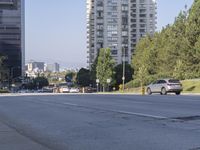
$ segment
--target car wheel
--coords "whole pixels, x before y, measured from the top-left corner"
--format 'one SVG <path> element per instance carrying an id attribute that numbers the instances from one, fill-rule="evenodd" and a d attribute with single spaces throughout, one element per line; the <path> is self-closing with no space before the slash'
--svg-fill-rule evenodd
<path id="1" fill-rule="evenodd" d="M 168 94 L 167 93 L 166 88 L 164 86 L 161 90 L 161 94 L 164 95 Z"/>
<path id="2" fill-rule="evenodd" d="M 147 94 L 149 95 L 153 94 L 152 93 L 150 88 L 147 88 Z"/>
<path id="3" fill-rule="evenodd" d="M 181 94 L 181 92 L 177 92 L 174 94 L 179 95 Z"/>

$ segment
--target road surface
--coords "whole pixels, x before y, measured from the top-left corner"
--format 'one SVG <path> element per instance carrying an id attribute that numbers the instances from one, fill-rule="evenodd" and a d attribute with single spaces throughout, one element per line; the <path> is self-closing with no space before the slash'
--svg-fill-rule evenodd
<path id="1" fill-rule="evenodd" d="M 91 95 L 58 95 L 40 96 L 6 96 L 0 97 L 0 128 L 1 130 L 1 124 L 3 124 L 39 146 L 38 150 L 123 150 L 200 150 L 200 96 L 178 96 L 172 95 L 164 96 L 156 95 L 148 96 L 126 95 Z M 7 146 L 0 142 L 0 150 L 10 150 Z M 22 146 L 16 147 L 12 150 L 28 150 Z M 0 140 L 3 135 L 0 131 Z M 1 149 L 2 145 L 5 149 Z"/>

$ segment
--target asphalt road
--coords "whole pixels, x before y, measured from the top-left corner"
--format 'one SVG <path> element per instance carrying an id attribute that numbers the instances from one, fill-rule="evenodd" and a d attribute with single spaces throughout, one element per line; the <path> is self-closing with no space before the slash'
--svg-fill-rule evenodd
<path id="1" fill-rule="evenodd" d="M 45 149 L 54 150 L 200 150 L 200 96 L 177 96 L 173 95 L 163 96 L 158 95 L 148 96 L 124 95 L 52 95 L 50 96 L 26 96 L 0 97 L 0 122 L 2 122 L 22 135 L 40 145 Z M 17 148 L 12 150 L 18 150 Z"/>

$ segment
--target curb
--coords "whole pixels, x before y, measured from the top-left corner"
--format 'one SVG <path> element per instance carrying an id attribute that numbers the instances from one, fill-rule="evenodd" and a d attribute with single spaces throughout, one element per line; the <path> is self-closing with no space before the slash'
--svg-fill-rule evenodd
<path id="1" fill-rule="evenodd" d="M 131 95 L 129 96 L 133 95 L 142 96 L 148 96 L 146 95 L 147 94 L 143 95 L 140 93 L 22 93 L 24 94 L 20 93 L 10 93 L 8 94 L 0 94 L 0 97 L 8 97 L 23 96 L 51 96 L 66 95 L 128 95 L 126 96 Z M 180 95 L 187 96 L 200 96 L 200 93 L 183 93 Z"/>

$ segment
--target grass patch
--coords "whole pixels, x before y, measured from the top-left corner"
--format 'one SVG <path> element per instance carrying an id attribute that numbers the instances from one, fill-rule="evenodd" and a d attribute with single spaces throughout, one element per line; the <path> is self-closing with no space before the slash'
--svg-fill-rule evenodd
<path id="1" fill-rule="evenodd" d="M 200 93 L 200 79 L 194 79 L 192 80 L 185 80 L 180 82 L 183 84 L 183 92 L 188 93 Z"/>
<path id="2" fill-rule="evenodd" d="M 183 93 L 200 93 L 200 79 L 193 79 L 189 80 L 185 80 L 181 81 L 181 82 L 183 86 Z M 141 87 L 137 87 L 141 84 L 138 83 L 138 81 L 130 81 L 130 82 L 126 84 L 125 88 L 125 92 L 128 93 L 141 93 Z"/>
<path id="3" fill-rule="evenodd" d="M 11 93 L 7 90 L 1 90 L 0 88 L 0 94 L 3 93 Z"/>

